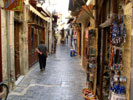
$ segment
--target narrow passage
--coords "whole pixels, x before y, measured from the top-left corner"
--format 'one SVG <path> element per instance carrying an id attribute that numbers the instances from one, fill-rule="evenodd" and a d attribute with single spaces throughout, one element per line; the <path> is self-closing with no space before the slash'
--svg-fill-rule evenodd
<path id="1" fill-rule="evenodd" d="M 40 72 L 39 65 L 38 63 L 31 68 L 30 72 L 26 75 L 23 81 L 15 88 L 13 92 L 11 92 L 8 98 L 8 100 L 84 100 L 83 96 L 82 95 L 82 90 L 86 85 L 86 75 L 81 65 L 80 64 L 80 59 L 78 56 L 72 57 L 70 57 L 69 51 L 70 53 L 70 48 L 65 45 L 61 46 L 57 46 L 57 50 L 56 54 L 52 55 L 49 56 L 47 62 L 46 70 L 42 72 Z"/>

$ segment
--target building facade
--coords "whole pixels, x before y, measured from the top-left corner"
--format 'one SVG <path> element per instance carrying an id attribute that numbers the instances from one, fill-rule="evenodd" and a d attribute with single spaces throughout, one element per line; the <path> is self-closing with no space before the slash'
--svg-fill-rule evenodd
<path id="1" fill-rule="evenodd" d="M 50 23 L 47 13 L 46 15 L 46 16 L 41 13 L 42 12 L 46 13 L 42 8 L 40 8 L 36 7 L 37 2 L 34 0 L 24 0 L 23 2 L 22 9 L 21 11 L 17 11 L 9 10 L 5 9 L 4 0 L 2 0 L 0 3 L 0 48 L 0 75 L 0 81 L 8 80 L 8 82 L 10 89 L 13 89 L 14 86 L 18 84 L 17 80 L 19 79 L 23 79 L 24 76 L 29 70 L 33 65 L 33 64 L 37 63 L 38 59 L 38 58 L 37 54 L 35 50 L 38 46 L 41 40 L 44 40 L 48 47 L 48 37 L 47 39 L 48 33 L 48 29 L 50 24 L 48 23 Z M 49 29 L 51 32 L 52 30 Z"/>
<path id="2" fill-rule="evenodd" d="M 87 73 L 88 89 L 90 89 L 95 94 L 96 94 L 99 100 L 105 100 L 109 98 L 111 100 L 122 99 L 127 100 L 131 100 L 132 85 L 132 56 L 131 58 L 132 52 L 132 38 L 131 40 L 132 34 L 132 23 L 133 25 L 132 18 L 133 20 L 132 13 L 132 1 L 130 0 L 91 0 L 90 4 L 86 6 L 85 6 L 87 1 L 83 4 L 79 1 L 78 0 L 74 2 L 74 5 L 72 0 L 70 0 L 69 9 L 70 10 L 72 11 L 71 15 L 77 19 L 74 23 L 80 23 L 81 25 L 81 38 L 82 49 L 81 58 L 82 64 L 85 69 Z M 118 92 L 113 93 L 115 92 L 113 91 L 121 91 L 120 96 L 118 96 Z M 120 89 L 114 90 L 116 89 L 115 87 L 123 88 L 123 90 L 118 90 Z M 116 41 L 120 38 L 124 40 L 119 40 L 122 42 Z M 83 6 L 76 6 L 76 4 L 81 5 Z M 121 80 L 121 79 L 125 79 L 125 82 Z M 79 8 L 82 10 L 74 10 L 77 9 Z M 120 76 L 117 79 L 116 76 Z M 115 29 L 119 31 L 116 32 Z M 96 35 L 92 35 L 92 33 L 94 34 Z M 96 56 L 93 55 L 95 54 Z"/>

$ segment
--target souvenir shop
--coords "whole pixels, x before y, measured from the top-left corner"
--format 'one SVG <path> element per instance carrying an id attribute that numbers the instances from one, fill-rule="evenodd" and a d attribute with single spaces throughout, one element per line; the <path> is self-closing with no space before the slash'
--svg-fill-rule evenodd
<path id="1" fill-rule="evenodd" d="M 98 38 L 98 34 L 97 30 L 92 28 L 88 28 L 86 31 L 86 38 L 85 42 L 86 46 L 86 58 L 88 59 L 87 68 L 87 81 L 88 89 L 84 90 L 84 96 L 87 95 L 92 97 L 92 99 L 96 99 L 96 94 L 98 95 L 102 94 L 102 98 L 104 98 L 104 100 L 119 100 L 117 99 L 123 100 L 127 100 L 127 96 L 129 91 L 126 90 L 128 90 L 127 83 L 128 85 L 127 79 L 128 77 L 126 73 L 128 70 L 127 68 L 131 66 L 128 63 L 130 59 L 128 59 L 130 56 L 128 45 L 127 35 L 126 26 L 124 23 L 124 16 L 121 16 L 120 19 L 115 19 L 110 26 L 103 29 L 102 28 L 101 37 L 101 46 L 100 55 L 101 53 L 100 60 L 100 67 L 99 69 L 97 64 L 98 48 L 97 50 L 98 41 L 97 43 Z M 96 92 L 97 90 L 97 94 Z"/>
<path id="2" fill-rule="evenodd" d="M 131 50 L 131 17 L 129 13 L 129 8 L 131 11 L 130 6 L 131 8 L 130 4 L 126 6 L 123 12 L 123 13 L 118 12 L 118 14 L 112 14 L 111 21 L 110 25 L 107 26 L 101 29 L 101 33 L 99 32 L 101 34 L 101 38 L 100 45 L 101 43 L 101 48 L 99 51 L 100 56 L 99 60 L 100 59 L 98 64 L 99 64 L 97 72 L 97 92 L 98 96 L 102 96 L 98 98 L 102 98 L 105 100 L 129 100 L 129 96 L 130 92 L 129 90 L 130 86 L 130 72 Z M 100 78 L 99 76 L 100 74 Z"/>
<path id="3" fill-rule="evenodd" d="M 126 87 L 123 85 L 127 82 L 127 78 L 123 73 L 124 70 L 123 66 L 124 68 L 123 62 L 124 64 L 123 57 L 124 54 L 123 49 L 124 44 L 126 41 L 126 30 L 125 25 L 123 19 L 123 15 L 121 16 L 120 14 L 119 19 L 117 15 L 113 15 L 115 16 L 115 19 L 113 20 L 111 25 L 102 29 L 101 34 L 101 47 L 100 54 L 102 55 L 100 59 L 100 68 L 98 69 L 97 79 L 98 80 L 97 84 L 99 87 L 97 88 L 99 92 L 99 96 L 100 95 L 102 94 L 102 98 L 103 98 L 106 100 L 115 100 L 119 98 L 119 99 L 126 100 Z M 99 76 L 100 74 L 100 77 L 98 77 Z"/>
<path id="4" fill-rule="evenodd" d="M 104 27 L 99 28 L 98 30 L 95 28 L 87 28 L 86 31 L 85 38 L 85 42 L 86 46 L 85 47 L 87 62 L 87 84 L 88 88 L 84 89 L 83 90 L 83 95 L 86 99 L 87 100 L 98 100 L 96 99 L 103 100 L 129 100 L 130 90 L 129 92 L 130 87 L 130 83 L 131 57 L 131 28 L 132 18 L 130 13 L 131 8 L 131 4 L 128 4 L 124 9 L 123 13 L 112 14 L 112 16 L 109 20 L 109 24 Z"/>

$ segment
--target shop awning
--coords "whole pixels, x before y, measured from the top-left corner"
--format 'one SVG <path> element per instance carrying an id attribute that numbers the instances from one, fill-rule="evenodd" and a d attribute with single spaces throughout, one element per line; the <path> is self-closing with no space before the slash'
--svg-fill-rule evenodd
<path id="1" fill-rule="evenodd" d="M 99 27 L 104 28 L 110 26 L 112 22 L 112 18 L 108 19 L 103 23 L 99 25 L 101 26 Z"/>
<path id="2" fill-rule="evenodd" d="M 67 23 L 67 24 L 71 23 L 74 19 L 75 18 L 70 18 Z"/>
<path id="3" fill-rule="evenodd" d="M 84 21 L 89 21 L 90 20 L 90 16 L 88 16 L 88 13 L 87 13 L 82 9 L 78 15 L 77 19 L 76 20 L 77 23 L 82 23 Z M 88 8 L 85 6 L 84 7 L 84 8 L 87 12 Z"/>
<path id="4" fill-rule="evenodd" d="M 49 18 L 44 16 L 31 5 L 29 3 L 30 8 L 30 12 L 31 11 L 38 16 L 44 20 L 48 22 L 49 22 Z"/>
<path id="5" fill-rule="evenodd" d="M 35 14 L 44 20 L 48 22 L 50 22 L 50 19 L 49 18 L 44 16 L 38 11 L 30 4 L 29 3 L 28 1 L 24 1 L 25 5 L 28 6 L 29 10 L 33 12 Z"/>
<path id="6" fill-rule="evenodd" d="M 80 11 L 80 9 L 82 6 L 83 5 L 88 1 L 86 0 L 69 0 L 69 8 L 67 8 L 71 11 L 75 12 L 76 11 Z"/>

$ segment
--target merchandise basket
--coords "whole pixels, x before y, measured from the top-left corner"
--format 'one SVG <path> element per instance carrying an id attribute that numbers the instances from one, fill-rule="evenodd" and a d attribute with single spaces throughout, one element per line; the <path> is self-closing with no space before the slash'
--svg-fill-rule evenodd
<path id="1" fill-rule="evenodd" d="M 96 96 L 94 95 L 93 91 L 88 89 L 89 88 L 85 88 L 82 90 L 83 96 L 86 100 L 96 100 Z M 87 96 L 90 95 L 89 97 Z"/>

